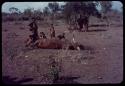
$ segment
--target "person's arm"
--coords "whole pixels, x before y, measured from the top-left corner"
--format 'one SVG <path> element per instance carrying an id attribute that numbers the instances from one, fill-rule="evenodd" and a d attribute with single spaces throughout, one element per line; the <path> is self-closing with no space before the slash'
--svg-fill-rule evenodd
<path id="1" fill-rule="evenodd" d="M 37 45 L 39 42 L 39 40 L 36 40 L 34 44 L 35 45 Z"/>

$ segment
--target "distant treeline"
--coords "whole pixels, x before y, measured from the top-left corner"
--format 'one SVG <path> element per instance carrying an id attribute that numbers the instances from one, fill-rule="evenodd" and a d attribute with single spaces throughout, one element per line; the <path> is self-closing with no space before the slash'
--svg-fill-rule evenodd
<path id="1" fill-rule="evenodd" d="M 28 8 L 23 11 L 25 12 L 21 12 L 18 8 L 14 7 L 9 8 L 10 13 L 2 13 L 2 20 L 5 21 L 19 21 L 23 20 L 23 21 L 25 20 L 26 21 L 32 18 L 33 17 L 34 17 L 38 20 L 46 20 L 47 18 L 51 18 L 52 21 L 58 19 L 65 19 L 68 23 L 72 21 L 72 20 L 75 21 L 79 15 L 88 16 L 88 17 L 93 16 L 100 18 L 105 15 L 106 15 L 110 12 L 111 14 L 111 12 L 116 14 L 121 13 L 116 10 L 111 9 L 112 7 L 112 1 L 86 1 L 82 2 L 65 2 L 65 5 L 59 5 L 59 3 L 58 2 L 48 3 L 48 6 L 44 7 L 44 9 L 42 10 L 39 9 L 35 10 L 32 8 Z M 99 10 L 96 8 L 100 5 L 101 6 L 101 10 Z"/>

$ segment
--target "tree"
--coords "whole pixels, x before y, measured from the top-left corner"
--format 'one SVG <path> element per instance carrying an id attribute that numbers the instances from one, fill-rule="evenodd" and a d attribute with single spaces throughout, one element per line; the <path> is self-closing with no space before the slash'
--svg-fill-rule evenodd
<path id="1" fill-rule="evenodd" d="M 19 9 L 15 7 L 10 7 L 12 8 L 9 8 L 10 13 L 15 14 L 13 13 L 18 14 L 19 10 Z"/>
<path id="2" fill-rule="evenodd" d="M 42 9 L 38 9 L 33 11 L 34 14 L 34 18 L 35 17 L 39 20 L 41 20 L 41 18 L 43 14 L 41 10 Z"/>
<path id="3" fill-rule="evenodd" d="M 62 10 L 63 12 L 64 17 L 66 20 L 69 25 L 70 23 L 70 18 L 73 11 L 72 8 L 73 7 L 69 4 L 71 3 L 66 3 L 63 8 Z"/>
<path id="4" fill-rule="evenodd" d="M 33 13 L 33 8 L 28 8 L 24 10 L 24 15 L 29 16 L 27 17 L 32 17 Z"/>
<path id="5" fill-rule="evenodd" d="M 43 10 L 43 12 L 44 16 L 48 16 L 50 13 L 48 6 L 47 8 L 46 6 Z"/>
<path id="6" fill-rule="evenodd" d="M 64 11 L 64 9 L 65 5 L 61 5 L 59 9 L 60 11 Z"/>
<path id="7" fill-rule="evenodd" d="M 107 14 L 110 10 L 111 12 L 112 2 L 113 1 L 100 1 L 101 8 L 102 18 L 103 19 L 105 19 L 107 23 L 108 27 L 110 25 L 109 18 Z"/>
<path id="8" fill-rule="evenodd" d="M 64 7 L 64 12 L 63 12 L 66 19 L 70 24 L 71 20 L 76 21 L 77 17 L 79 14 L 88 16 L 88 17 L 92 15 L 95 15 L 98 11 L 96 7 L 98 4 L 99 3 L 91 1 L 88 1 L 84 2 L 67 2 Z"/>
<path id="9" fill-rule="evenodd" d="M 54 3 L 49 3 L 48 6 L 50 9 L 52 13 L 54 13 L 58 11 L 59 9 L 59 4 L 56 2 L 52 2 Z"/>
<path id="10" fill-rule="evenodd" d="M 106 14 L 108 11 L 111 11 L 112 3 L 112 1 L 100 1 L 101 9 L 102 13 Z"/>
<path id="11" fill-rule="evenodd" d="M 43 10 L 44 19 L 47 23 L 50 13 L 50 11 L 48 7 L 45 7 Z"/>
<path id="12" fill-rule="evenodd" d="M 9 10 L 11 14 L 12 15 L 10 15 L 12 20 L 18 20 L 19 17 L 18 17 L 20 13 L 20 10 L 19 9 L 15 7 L 11 7 L 10 9 L 9 7 Z"/>
<path id="13" fill-rule="evenodd" d="M 59 4 L 56 2 L 52 2 L 54 3 L 49 3 L 48 6 L 51 11 L 52 15 L 52 23 L 54 23 L 54 20 L 56 12 L 59 10 Z"/>

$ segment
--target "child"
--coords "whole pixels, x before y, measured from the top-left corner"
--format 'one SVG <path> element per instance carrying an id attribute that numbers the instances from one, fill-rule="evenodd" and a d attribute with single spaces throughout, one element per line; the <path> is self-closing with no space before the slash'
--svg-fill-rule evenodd
<path id="1" fill-rule="evenodd" d="M 51 38 L 55 37 L 55 32 L 53 24 L 51 24 L 50 32 L 50 36 Z"/>

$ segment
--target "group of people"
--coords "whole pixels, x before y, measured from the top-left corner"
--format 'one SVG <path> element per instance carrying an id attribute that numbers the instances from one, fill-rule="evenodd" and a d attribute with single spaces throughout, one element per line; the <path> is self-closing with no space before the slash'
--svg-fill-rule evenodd
<path id="1" fill-rule="evenodd" d="M 40 32 L 38 35 L 38 27 L 36 21 L 36 19 L 34 18 L 32 18 L 32 22 L 29 24 L 30 28 L 29 30 L 32 32 L 31 36 L 30 34 L 29 37 L 26 41 L 26 47 L 31 46 L 37 46 L 39 42 L 40 39 L 47 39 L 47 38 L 44 32 Z M 81 14 L 80 16 L 77 20 L 77 26 L 78 24 L 79 28 L 78 27 L 79 31 L 82 31 L 83 27 L 84 24 L 85 28 L 85 31 L 88 31 L 88 17 L 86 16 L 82 18 Z M 53 24 L 51 24 L 49 31 L 50 29 L 50 37 L 51 39 L 57 37 L 55 38 L 58 38 L 60 40 L 64 38 L 65 40 L 65 33 L 63 33 L 59 35 L 56 37 L 55 33 L 55 30 Z"/>
<path id="2" fill-rule="evenodd" d="M 38 45 L 39 40 L 42 39 L 47 39 L 47 38 L 44 32 L 40 32 L 38 35 L 38 27 L 36 21 L 36 19 L 34 18 L 32 18 L 32 22 L 29 24 L 30 28 L 29 30 L 33 33 L 30 35 L 29 34 L 29 38 L 25 41 L 26 43 L 26 47 L 31 46 L 33 47 L 34 46 Z M 53 24 L 51 24 L 49 31 L 50 29 L 50 38 L 55 38 L 56 37 L 55 34 L 55 30 Z M 64 32 L 63 34 L 57 36 L 58 39 L 60 40 L 66 37 L 63 35 L 65 35 Z"/>

